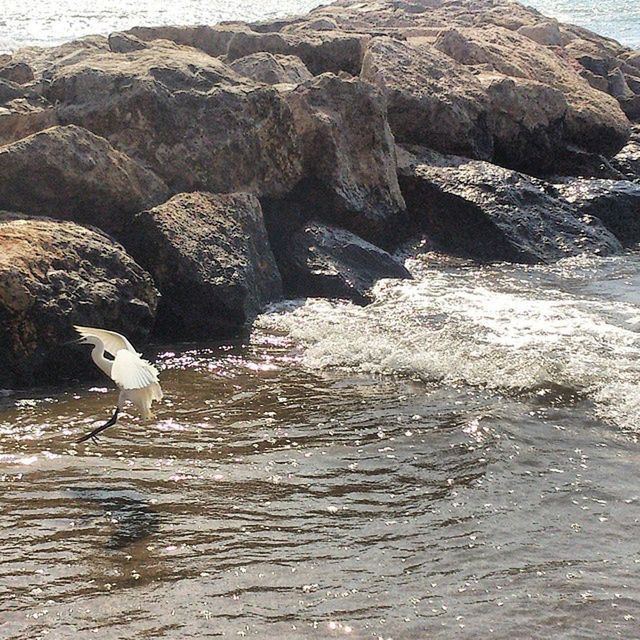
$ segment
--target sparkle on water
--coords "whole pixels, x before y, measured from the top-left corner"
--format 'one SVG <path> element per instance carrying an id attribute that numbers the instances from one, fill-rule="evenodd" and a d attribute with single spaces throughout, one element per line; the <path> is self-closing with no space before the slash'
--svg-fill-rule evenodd
<path id="1" fill-rule="evenodd" d="M 10 640 L 101 638 L 199 639 L 205 637 L 459 639 L 496 638 L 634 638 L 640 614 L 639 476 L 640 258 L 631 255 L 612 259 L 572 259 L 551 267 L 440 267 L 413 260 L 414 282 L 381 283 L 374 304 L 366 309 L 324 301 L 284 304 L 261 318 L 249 344 L 167 348 L 157 353 L 167 397 L 151 425 L 128 415 L 95 446 L 72 446 L 74 439 L 111 413 L 116 394 L 103 382 L 70 391 L 55 389 L 29 396 L 0 390 L 0 638 Z M 208 23 L 306 11 L 319 2 L 268 0 L 261 3 L 190 0 L 172 5 L 156 0 L 93 2 L 3 0 L 0 15 L 0 51 L 33 44 L 50 45 L 91 33 L 105 33 L 139 24 Z M 640 10 L 636 0 L 530 0 L 538 9 L 638 46 Z"/>
<path id="2" fill-rule="evenodd" d="M 95 446 L 72 446 L 73 439 L 110 413 L 116 395 L 100 386 L 3 397 L 0 413 L 0 637 L 12 640 L 52 637 L 69 640 L 96 633 L 105 639 L 226 637 L 451 639 L 506 638 L 635 638 L 640 607 L 639 451 L 633 426 L 637 386 L 640 260 L 632 255 L 613 259 L 573 259 L 551 267 L 495 267 L 482 269 L 411 261 L 415 281 L 380 284 L 375 304 L 365 309 L 319 300 L 282 305 L 261 318 L 249 344 L 161 349 L 157 355 L 167 396 L 150 425 L 128 415 Z"/>
<path id="3" fill-rule="evenodd" d="M 33 45 L 48 46 L 91 34 L 105 34 L 139 25 L 178 24 L 212 24 L 222 20 L 249 20 L 303 13 L 320 4 L 328 4 L 327 0 L 264 0 L 258 3 L 250 0 L 187 0 L 177 3 L 169 3 L 162 0 L 142 0 L 132 3 L 127 0 L 31 0 L 27 7 L 22 0 L 1 0 L 0 5 L 0 52 Z M 547 15 L 585 26 L 605 35 L 616 38 L 629 46 L 640 47 L 640 4 L 635 0 L 527 0 L 523 3 L 535 7 Z"/>

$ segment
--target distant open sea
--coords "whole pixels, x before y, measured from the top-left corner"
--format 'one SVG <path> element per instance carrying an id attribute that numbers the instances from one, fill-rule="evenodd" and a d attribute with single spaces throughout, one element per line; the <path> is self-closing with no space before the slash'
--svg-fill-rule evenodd
<path id="1" fill-rule="evenodd" d="M 201 0 L 184 0 L 178 3 L 170 3 L 164 0 L 35 0 L 0 0 L 0 51 L 9 51 L 28 45 L 53 45 L 86 35 L 125 29 L 138 25 L 215 23 L 221 20 L 238 19 L 256 19 L 305 12 L 319 4 L 320 0 Z M 640 48 L 640 0 L 530 0 L 525 3 L 561 20 L 581 25 L 614 38 L 632 47 Z"/>

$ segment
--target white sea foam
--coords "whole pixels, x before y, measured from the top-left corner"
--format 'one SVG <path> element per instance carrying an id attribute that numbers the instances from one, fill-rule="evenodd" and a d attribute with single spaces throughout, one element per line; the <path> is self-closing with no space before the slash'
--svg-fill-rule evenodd
<path id="1" fill-rule="evenodd" d="M 303 363 L 312 369 L 345 368 L 367 373 L 401 375 L 452 384 L 466 384 L 509 393 L 559 387 L 592 398 L 600 415 L 626 428 L 634 428 L 640 416 L 640 310 L 636 293 L 640 279 L 640 260 L 634 256 L 610 259 L 570 259 L 551 267 L 427 268 L 417 260 L 408 263 L 416 277 L 413 281 L 384 281 L 376 287 L 374 303 L 364 309 L 347 303 L 311 299 L 301 303 L 279 306 L 260 318 L 258 327 L 287 333 L 303 350 Z"/>

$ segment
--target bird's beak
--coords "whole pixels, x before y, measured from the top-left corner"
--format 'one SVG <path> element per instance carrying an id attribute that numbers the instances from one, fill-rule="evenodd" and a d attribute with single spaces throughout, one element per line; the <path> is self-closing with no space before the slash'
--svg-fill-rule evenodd
<path id="1" fill-rule="evenodd" d="M 83 344 L 85 343 L 85 339 L 84 337 L 80 337 L 63 343 L 63 346 L 68 346 L 72 345 Z"/>

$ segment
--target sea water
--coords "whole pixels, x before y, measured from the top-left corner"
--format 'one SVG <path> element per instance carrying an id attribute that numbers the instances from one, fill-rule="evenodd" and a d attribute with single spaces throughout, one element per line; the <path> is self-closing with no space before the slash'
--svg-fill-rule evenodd
<path id="1" fill-rule="evenodd" d="M 177 3 L 170 3 L 163 0 L 139 0 L 135 3 L 127 0 L 32 0 L 27 3 L 20 0 L 0 0 L 0 52 L 30 45 L 52 45 L 90 34 L 106 34 L 140 25 L 179 24 L 209 24 L 224 20 L 249 20 L 303 13 L 320 4 L 322 0 L 264 0 L 260 3 L 249 0 L 187 0 Z M 628 46 L 640 47 L 640 3 L 636 0 L 531 0 L 527 3 L 548 15 L 584 26 L 619 40 Z"/>

